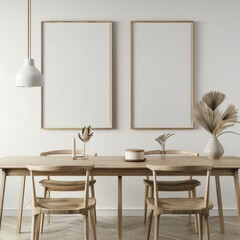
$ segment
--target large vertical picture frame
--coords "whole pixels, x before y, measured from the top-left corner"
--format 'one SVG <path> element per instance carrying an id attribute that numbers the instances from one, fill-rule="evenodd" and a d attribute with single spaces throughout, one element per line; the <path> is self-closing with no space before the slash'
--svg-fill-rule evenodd
<path id="1" fill-rule="evenodd" d="M 194 75 L 193 71 L 194 45 L 193 47 L 194 25 L 194 21 L 132 21 L 131 24 L 131 129 L 189 129 L 193 128 L 192 112 L 193 106 L 193 79 Z"/>
<path id="2" fill-rule="evenodd" d="M 109 21 L 43 21 L 41 26 L 42 32 L 42 72 L 44 76 L 44 85 L 42 89 L 42 129 L 78 129 L 88 125 L 95 129 L 109 129 L 113 128 L 113 97 L 112 48 L 113 23 Z"/>

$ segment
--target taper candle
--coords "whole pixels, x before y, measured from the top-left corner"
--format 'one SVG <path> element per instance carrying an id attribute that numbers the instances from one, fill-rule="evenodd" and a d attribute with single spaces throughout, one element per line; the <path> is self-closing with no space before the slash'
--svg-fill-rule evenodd
<path id="1" fill-rule="evenodd" d="M 75 137 L 73 137 L 72 144 L 72 158 L 75 159 L 76 157 L 76 141 Z"/>

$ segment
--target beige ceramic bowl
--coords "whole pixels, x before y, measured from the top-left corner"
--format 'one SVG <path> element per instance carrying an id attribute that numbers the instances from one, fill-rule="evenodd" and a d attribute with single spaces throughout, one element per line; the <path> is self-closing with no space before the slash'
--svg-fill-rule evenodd
<path id="1" fill-rule="evenodd" d="M 126 149 L 125 152 L 125 160 L 143 160 L 144 158 L 144 150 L 142 149 Z"/>

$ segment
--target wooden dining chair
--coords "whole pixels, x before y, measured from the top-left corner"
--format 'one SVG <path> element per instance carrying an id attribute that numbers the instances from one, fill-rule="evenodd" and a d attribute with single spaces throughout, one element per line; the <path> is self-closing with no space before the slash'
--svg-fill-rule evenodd
<path id="1" fill-rule="evenodd" d="M 158 240 L 159 230 L 159 219 L 161 215 L 166 214 L 197 214 L 199 219 L 199 240 L 203 240 L 203 217 L 205 224 L 206 240 L 210 240 L 209 227 L 209 210 L 213 208 L 213 204 L 209 200 L 209 196 L 210 178 L 212 166 L 172 166 L 166 166 L 146 165 L 152 171 L 153 177 L 153 196 L 147 198 L 147 204 L 149 211 L 149 215 L 147 227 L 147 235 L 146 239 L 149 240 L 150 238 L 150 234 L 153 214 L 155 219 L 154 234 L 154 240 Z M 163 173 L 169 172 L 173 173 L 177 175 L 181 174 L 182 172 L 192 174 L 196 172 L 206 173 L 206 183 L 205 192 L 204 196 L 200 197 L 188 198 L 159 198 L 158 191 L 158 179 L 159 175 L 164 175 Z"/>
<path id="2" fill-rule="evenodd" d="M 185 191 L 188 192 L 189 197 L 196 197 L 196 187 L 201 185 L 201 184 L 198 180 L 194 179 L 193 180 L 191 175 L 189 178 L 185 180 L 171 181 L 159 181 L 158 183 L 158 187 L 159 191 L 181 192 Z M 153 192 L 152 193 L 153 185 L 153 180 L 150 180 L 149 177 L 145 177 L 147 178 L 143 180 L 145 185 L 144 214 L 144 223 L 146 223 L 147 213 L 147 198 L 148 196 L 152 196 Z M 170 155 L 192 156 L 199 156 L 199 153 L 192 152 L 188 151 L 178 150 L 167 150 L 166 149 L 165 154 Z M 145 155 L 159 155 L 163 153 L 162 151 L 158 150 L 151 150 L 149 151 L 145 151 Z M 198 231 L 198 226 L 197 222 L 198 222 L 196 215 L 195 217 L 195 228 L 196 234 Z M 191 215 L 189 215 L 189 222 L 191 222 Z"/>
<path id="3" fill-rule="evenodd" d="M 44 195 L 45 199 L 46 197 L 50 198 L 50 192 L 53 191 L 78 191 L 82 191 L 82 187 L 85 183 L 85 181 L 84 180 L 74 181 L 69 181 L 65 180 L 65 181 L 60 180 L 56 180 L 50 179 L 50 176 L 47 176 L 47 179 L 44 179 L 39 182 L 40 184 L 44 189 Z M 51 150 L 53 151 L 49 151 L 40 153 L 40 156 L 61 155 L 68 155 L 72 154 L 72 150 Z M 96 181 L 92 175 L 91 174 L 89 184 L 91 191 L 91 195 L 94 199 L 95 197 L 95 193 L 94 186 L 96 182 Z M 44 215 L 43 213 L 41 220 L 41 234 L 43 231 L 44 219 Z M 87 152 L 88 156 L 97 156 L 97 153 L 91 152 Z M 81 155 L 83 152 L 83 150 L 76 150 L 76 155 Z M 96 223 L 96 208 L 94 208 L 95 221 Z M 48 222 L 50 222 L 50 214 L 48 214 Z"/>
<path id="4" fill-rule="evenodd" d="M 93 234 L 93 239 L 96 240 L 96 228 L 94 216 L 94 210 L 96 203 L 95 197 L 89 197 L 90 172 L 94 167 L 93 165 L 73 166 L 69 166 L 33 165 L 26 165 L 30 172 L 32 183 L 32 223 L 31 240 L 39 240 L 40 230 L 40 219 L 42 214 L 79 214 L 83 215 L 84 225 L 84 240 L 89 240 L 89 222 L 88 218 L 90 213 L 90 217 Z M 48 175 L 48 176 L 66 174 L 66 171 L 70 175 L 85 175 L 85 181 L 83 186 L 82 184 L 83 197 L 73 198 L 48 198 L 38 197 L 37 194 L 35 180 L 35 176 Z"/>

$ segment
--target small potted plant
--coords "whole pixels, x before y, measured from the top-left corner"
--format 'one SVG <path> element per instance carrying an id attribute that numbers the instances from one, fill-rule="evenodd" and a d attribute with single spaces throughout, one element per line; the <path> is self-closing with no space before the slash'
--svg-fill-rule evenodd
<path id="1" fill-rule="evenodd" d="M 160 152 L 161 160 L 165 160 L 165 152 L 166 154 L 165 148 L 166 140 L 170 137 L 174 135 L 174 133 L 168 133 L 166 134 L 160 135 L 159 137 L 155 139 L 159 144 L 160 144 L 161 148 Z"/>
<path id="2" fill-rule="evenodd" d="M 91 126 L 86 127 L 86 126 L 82 129 L 81 133 L 78 133 L 78 136 L 81 141 L 83 141 L 84 145 L 83 152 L 83 159 L 87 159 L 86 154 L 86 142 L 88 142 L 91 138 L 93 136 L 93 132 L 91 132 Z"/>

